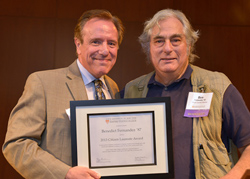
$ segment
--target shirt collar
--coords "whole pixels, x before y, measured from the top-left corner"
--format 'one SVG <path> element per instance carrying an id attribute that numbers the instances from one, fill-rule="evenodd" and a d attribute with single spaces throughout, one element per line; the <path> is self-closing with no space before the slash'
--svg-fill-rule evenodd
<path id="1" fill-rule="evenodd" d="M 86 70 L 80 62 L 78 58 L 77 60 L 77 64 L 79 68 L 83 81 L 85 85 L 85 86 L 90 84 L 91 83 L 96 79 L 93 75 L 88 72 L 88 70 Z M 101 76 L 99 79 L 101 80 L 103 84 L 103 88 L 106 89 L 108 89 L 105 82 L 104 77 L 105 76 Z"/>
<path id="2" fill-rule="evenodd" d="M 186 70 L 184 74 L 178 79 L 176 80 L 172 83 L 170 85 L 174 83 L 177 83 L 184 79 L 189 79 L 191 76 L 193 70 L 190 65 L 188 65 Z M 150 79 L 148 84 L 150 85 L 151 84 L 161 84 L 162 86 L 162 84 L 156 81 L 155 78 L 155 72 Z"/>

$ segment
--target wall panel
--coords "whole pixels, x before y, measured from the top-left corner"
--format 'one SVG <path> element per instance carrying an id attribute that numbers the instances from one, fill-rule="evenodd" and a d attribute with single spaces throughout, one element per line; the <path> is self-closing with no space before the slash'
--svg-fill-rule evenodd
<path id="1" fill-rule="evenodd" d="M 15 105 L 23 90 L 25 81 L 28 75 L 33 72 L 39 70 L 51 69 L 54 65 L 54 55 L 55 33 L 54 19 L 45 19 L 23 18 L 16 17 L 10 16 L 12 17 L 0 17 L 0 54 L 1 64 L 0 68 L 1 84 L 0 92 L 1 96 L 0 119 L 1 119 L 0 132 L 0 143 L 3 144 L 7 126 L 8 118 L 11 110 Z M 18 178 L 16 173 L 6 162 L 1 152 L 0 157 L 0 162 L 2 167 L 0 167 L 0 178 L 12 178 L 8 176 L 13 174 L 13 178 Z"/>
<path id="2" fill-rule="evenodd" d="M 45 17 L 49 18 L 54 17 L 56 16 L 57 2 L 57 0 L 21 0 L 23 1 L 15 0 L 1 0 L 0 3 L 0 16 L 4 16 L 27 17 L 33 17 L 31 18 L 38 17 Z"/>
<path id="3" fill-rule="evenodd" d="M 249 58 L 250 52 L 248 48 L 247 49 L 250 39 L 248 32 L 250 32 L 250 26 L 242 27 L 244 26 L 197 26 L 201 33 L 200 38 L 197 44 L 197 51 L 200 57 L 195 64 L 208 69 L 225 73 L 229 77 L 232 82 L 241 93 L 247 104 L 249 109 L 250 103 L 250 96 L 248 91 L 249 85 L 248 81 L 250 76 L 248 71 L 250 64 Z"/>
<path id="4" fill-rule="evenodd" d="M 222 0 L 218 1 L 214 0 L 206 1 L 193 0 L 189 1 L 181 0 L 175 0 L 174 3 L 174 7 L 181 10 L 188 16 L 189 16 L 193 24 L 214 25 L 222 26 L 225 25 L 234 25 L 239 26 L 250 25 L 250 20 L 249 16 L 250 8 L 250 1 L 248 0 L 240 0 L 236 1 L 232 0 Z"/>
<path id="5" fill-rule="evenodd" d="M 74 30 L 76 22 L 76 20 L 74 19 L 58 19 L 56 23 L 56 35 L 55 33 L 56 38 L 55 45 L 55 49 L 54 54 L 55 52 L 55 59 L 54 57 L 55 64 L 54 68 L 59 68 L 69 66 L 77 57 L 75 51 L 76 53 L 74 42 Z"/>
<path id="6" fill-rule="evenodd" d="M 83 1 L 75 0 L 70 0 L 72 1 L 65 0 L 62 0 L 58 1 L 58 17 L 61 18 L 69 18 L 78 19 L 80 15 L 81 15 L 83 11 L 93 9 L 107 9 L 112 13 L 118 16 L 123 21 L 129 21 L 144 22 L 144 20 L 150 18 L 153 14 L 159 10 L 164 8 L 173 7 L 173 0 L 142 0 L 144 1 L 138 0 L 98 0 L 93 1 L 81 0 Z"/>

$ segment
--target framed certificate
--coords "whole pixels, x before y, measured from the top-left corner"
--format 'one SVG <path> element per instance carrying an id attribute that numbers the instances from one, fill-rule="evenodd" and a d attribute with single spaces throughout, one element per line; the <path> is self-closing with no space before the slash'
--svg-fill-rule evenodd
<path id="1" fill-rule="evenodd" d="M 163 97 L 159 98 L 142 98 L 128 99 L 100 100 L 70 101 L 71 133 L 72 139 L 72 166 L 84 166 L 96 171 L 104 178 L 150 178 L 154 177 L 159 178 L 173 178 L 174 174 L 172 137 L 171 114 L 170 97 Z"/>

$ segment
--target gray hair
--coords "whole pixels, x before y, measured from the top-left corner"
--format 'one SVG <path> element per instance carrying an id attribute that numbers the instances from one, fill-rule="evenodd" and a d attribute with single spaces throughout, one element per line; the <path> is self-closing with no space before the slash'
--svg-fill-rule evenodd
<path id="1" fill-rule="evenodd" d="M 199 33 L 198 31 L 194 31 L 190 23 L 186 17 L 181 11 L 177 10 L 167 9 L 165 9 L 158 12 L 149 20 L 145 22 L 144 27 L 143 33 L 141 34 L 139 38 L 139 42 L 141 43 L 142 48 L 148 59 L 149 64 L 150 62 L 150 57 L 151 59 L 150 52 L 150 37 L 152 33 L 152 30 L 155 25 L 159 25 L 159 21 L 163 20 L 170 17 L 174 17 L 178 19 L 182 24 L 183 26 L 183 30 L 186 38 L 187 44 L 187 45 L 191 47 L 190 49 L 189 60 L 190 63 L 194 62 L 195 58 L 199 57 L 198 56 L 194 54 L 195 46 L 195 44 L 199 37 Z"/>

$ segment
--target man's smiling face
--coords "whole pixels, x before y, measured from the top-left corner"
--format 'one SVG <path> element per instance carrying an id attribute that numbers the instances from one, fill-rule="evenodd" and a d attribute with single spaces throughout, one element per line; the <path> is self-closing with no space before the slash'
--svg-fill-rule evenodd
<path id="1" fill-rule="evenodd" d="M 151 61 L 156 71 L 156 80 L 159 76 L 161 78 L 164 76 L 170 75 L 175 77 L 177 79 L 184 73 L 188 65 L 189 49 L 190 49 L 187 45 L 182 23 L 176 18 L 171 17 L 159 21 L 158 25 L 155 25 L 152 29 L 151 37 L 150 42 L 150 49 Z"/>
<path id="2" fill-rule="evenodd" d="M 82 32 L 83 40 L 82 44 L 79 39 L 75 39 L 75 43 L 77 50 L 78 58 L 81 63 L 94 77 L 99 78 L 103 75 L 105 75 L 111 70 L 114 65 L 116 61 L 118 48 L 118 32 L 115 26 L 112 21 L 97 18 L 93 18 L 86 23 L 83 28 Z"/>

